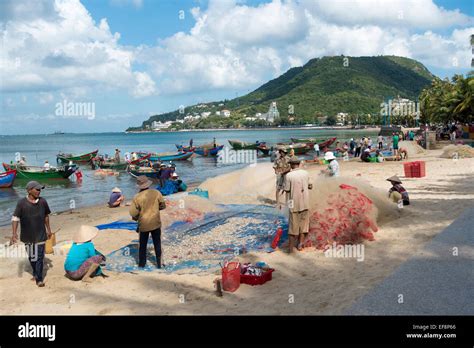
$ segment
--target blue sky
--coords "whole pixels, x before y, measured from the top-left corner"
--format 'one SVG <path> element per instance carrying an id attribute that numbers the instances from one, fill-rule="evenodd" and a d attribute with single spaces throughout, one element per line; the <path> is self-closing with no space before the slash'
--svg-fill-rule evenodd
<path id="1" fill-rule="evenodd" d="M 73 130 L 79 132 L 121 131 L 130 126 L 139 125 L 151 115 L 176 109 L 182 105 L 233 98 L 247 93 L 294 66 L 300 66 L 313 57 L 344 54 L 350 56 L 392 54 L 406 56 L 419 60 L 440 78 L 468 72 L 471 56 L 468 41 L 469 34 L 474 33 L 473 2 L 457 0 L 383 1 L 381 5 L 374 0 L 359 1 L 279 0 L 242 1 L 226 0 L 73 0 L 56 3 L 52 0 L 2 2 L 0 21 L 4 39 L 5 54 L 0 68 L 3 79 L 0 134 L 49 133 L 55 130 Z M 68 116 L 57 112 L 57 104 L 65 101 L 79 103 L 94 103 L 95 117 Z"/>

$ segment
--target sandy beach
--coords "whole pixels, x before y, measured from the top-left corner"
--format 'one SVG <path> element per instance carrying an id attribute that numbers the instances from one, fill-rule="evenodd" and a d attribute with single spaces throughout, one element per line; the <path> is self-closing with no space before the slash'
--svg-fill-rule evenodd
<path id="1" fill-rule="evenodd" d="M 365 261 L 359 262 L 353 258 L 327 258 L 322 251 L 311 248 L 289 255 L 282 249 L 272 253 L 254 252 L 240 255 L 239 260 L 249 262 L 264 261 L 274 268 L 273 280 L 261 286 L 242 285 L 235 293 L 225 292 L 223 297 L 215 296 L 213 280 L 220 274 L 168 274 L 157 272 L 120 273 L 109 271 L 107 279 L 95 279 L 91 284 L 69 281 L 64 275 L 64 256 L 46 255 L 47 271 L 44 288 L 37 288 L 30 279 L 30 268 L 26 259 L 4 258 L 0 264 L 1 314 L 97 314 L 101 315 L 132 314 L 178 315 L 185 314 L 290 314 L 323 315 L 340 314 L 358 299 L 389 275 L 454 220 L 474 202 L 474 158 L 454 159 L 440 158 L 442 149 L 411 153 L 409 160 L 422 160 L 426 162 L 426 178 L 404 178 L 403 162 L 363 163 L 357 160 L 346 162 L 340 161 L 341 175 L 336 182 L 354 185 L 376 202 L 379 209 L 377 224 L 379 228 L 374 241 L 365 242 Z M 200 187 L 209 191 L 211 203 L 259 203 L 263 198 L 274 199 L 274 174 L 269 162 L 206 180 Z M 57 234 L 57 242 L 71 239 L 73 231 L 81 224 L 95 225 L 129 218 L 127 206 L 109 210 L 105 205 L 86 208 L 51 216 L 52 231 L 60 230 Z M 95 247 L 106 255 L 136 239 L 136 233 L 131 230 L 102 230 L 94 241 Z M 400 210 L 385 197 L 390 185 L 385 178 L 398 174 L 410 195 L 411 205 Z M 305 165 L 316 187 L 325 185 L 318 175 L 324 165 Z M 173 219 L 166 209 L 162 214 L 165 234 Z M 0 228 L 2 243 L 11 233 L 11 227 Z"/>

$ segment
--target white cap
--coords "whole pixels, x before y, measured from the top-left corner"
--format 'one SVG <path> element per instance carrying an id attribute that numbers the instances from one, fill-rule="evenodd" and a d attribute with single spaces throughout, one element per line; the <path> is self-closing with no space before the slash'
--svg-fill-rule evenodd
<path id="1" fill-rule="evenodd" d="M 324 158 L 324 159 L 328 161 L 328 160 L 332 160 L 335 159 L 334 153 L 330 151 L 328 152 L 326 152 Z"/>

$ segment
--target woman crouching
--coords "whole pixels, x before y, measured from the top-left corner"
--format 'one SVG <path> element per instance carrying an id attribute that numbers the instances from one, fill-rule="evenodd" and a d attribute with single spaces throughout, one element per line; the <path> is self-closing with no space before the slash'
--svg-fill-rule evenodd
<path id="1" fill-rule="evenodd" d="M 83 225 L 74 235 L 73 240 L 73 244 L 68 254 L 64 265 L 67 277 L 72 280 L 81 280 L 85 282 L 92 282 L 92 277 L 97 276 L 107 277 L 102 272 L 100 265 L 105 263 L 105 256 L 96 250 L 92 241 L 97 235 L 99 230 L 95 227 Z"/>

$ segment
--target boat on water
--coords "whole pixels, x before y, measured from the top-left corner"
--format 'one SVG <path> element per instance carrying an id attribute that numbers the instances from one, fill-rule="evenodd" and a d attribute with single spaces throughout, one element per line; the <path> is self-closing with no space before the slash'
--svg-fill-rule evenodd
<path id="1" fill-rule="evenodd" d="M 57 156 L 57 162 L 68 163 L 71 161 L 75 163 L 83 164 L 87 164 L 91 162 L 91 160 L 97 156 L 98 150 L 97 150 L 84 154 L 79 155 L 67 154 L 60 152 Z"/>
<path id="2" fill-rule="evenodd" d="M 257 141 L 254 143 L 250 143 L 238 140 L 228 140 L 229 143 L 234 150 L 257 150 L 260 145 L 265 145 L 265 142 L 261 142 Z"/>
<path id="3" fill-rule="evenodd" d="M 4 173 L 0 173 L 0 188 L 8 188 L 12 186 L 17 174 L 17 171 L 13 169 L 14 170 L 8 170 L 5 172 Z"/>
<path id="4" fill-rule="evenodd" d="M 295 155 L 301 155 L 306 153 L 312 150 L 312 148 L 303 143 L 292 144 L 288 144 L 280 143 L 276 145 L 276 149 L 278 150 L 283 148 L 284 149 L 289 153 L 293 148 Z"/>
<path id="5" fill-rule="evenodd" d="M 136 160 L 115 162 L 117 161 L 110 159 L 106 159 L 102 156 L 98 156 L 92 159 L 91 163 L 93 170 L 98 168 L 102 169 L 121 170 L 126 170 L 129 165 L 138 165 L 146 160 L 150 159 L 151 154 L 144 154 L 139 156 Z"/>
<path id="6" fill-rule="evenodd" d="M 136 178 L 139 176 L 146 176 L 150 178 L 157 179 L 159 178 L 160 171 L 149 167 L 141 167 L 133 165 L 128 167 L 128 173 L 132 176 Z"/>
<path id="7" fill-rule="evenodd" d="M 149 160 L 152 161 L 158 161 L 162 162 L 169 161 L 182 161 L 190 159 L 192 159 L 195 151 L 191 151 L 187 152 L 182 151 L 175 153 L 171 152 L 159 153 L 149 153 Z M 145 153 L 137 153 L 140 155 L 145 155 Z"/>
<path id="8" fill-rule="evenodd" d="M 218 152 L 222 150 L 224 147 L 224 145 L 217 145 L 214 148 L 214 144 L 209 144 L 197 146 L 190 147 L 177 144 L 174 145 L 177 147 L 178 151 L 187 153 L 188 152 L 193 152 L 202 156 L 217 156 Z"/>
<path id="9" fill-rule="evenodd" d="M 67 165 L 63 167 L 45 169 L 42 167 L 37 166 L 21 165 L 10 165 L 6 163 L 3 163 L 3 166 L 6 171 L 16 170 L 16 175 L 18 179 L 36 180 L 53 179 L 68 179 L 78 168 L 76 164 L 71 165 Z"/>
<path id="10" fill-rule="evenodd" d="M 291 138 L 292 142 L 295 144 L 300 144 L 302 143 L 311 148 L 314 147 L 314 144 L 318 144 L 320 149 L 322 150 L 323 148 L 328 147 L 334 143 L 336 141 L 337 137 L 333 137 L 325 140 L 313 138 Z"/>

